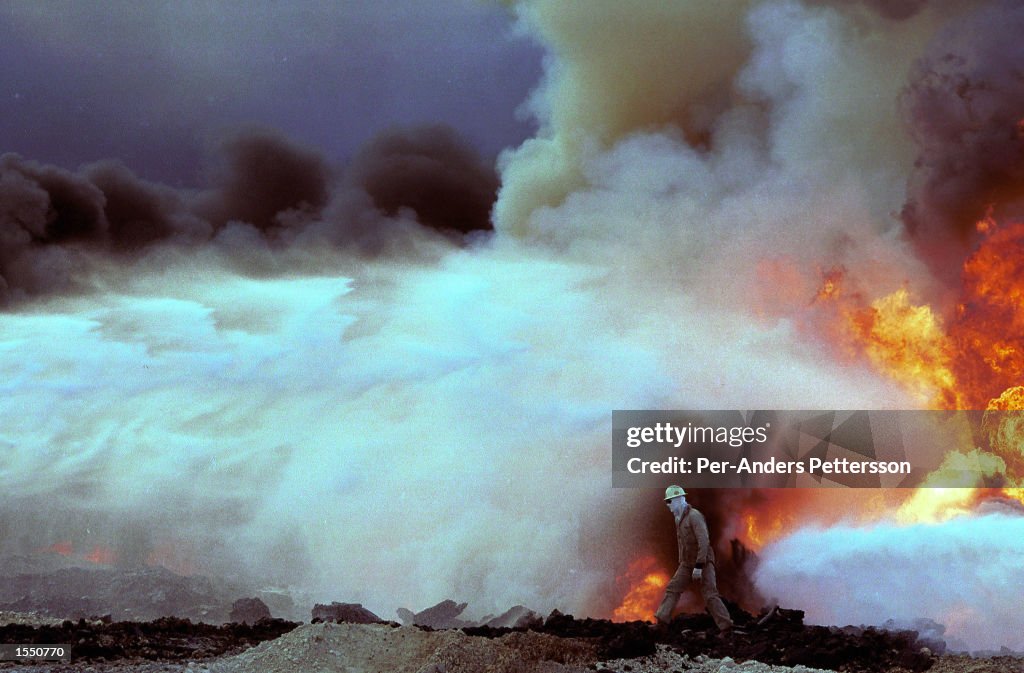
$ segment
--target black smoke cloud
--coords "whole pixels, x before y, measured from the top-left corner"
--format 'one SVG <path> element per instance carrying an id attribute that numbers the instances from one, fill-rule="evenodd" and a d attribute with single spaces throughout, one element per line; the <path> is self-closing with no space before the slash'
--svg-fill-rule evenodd
<path id="1" fill-rule="evenodd" d="M 390 131 L 371 141 L 340 177 L 320 155 L 265 129 L 235 133 L 222 143 L 209 174 L 210 186 L 197 192 L 144 181 L 119 161 L 106 160 L 72 171 L 10 154 L 0 156 L 0 306 L 36 297 L 79 290 L 86 286 L 96 259 L 135 259 L 156 245 L 197 246 L 218 239 L 222 248 L 272 244 L 286 246 L 302 239 L 303 231 L 317 231 L 335 246 L 352 249 L 357 254 L 381 254 L 410 248 L 387 244 L 389 238 L 416 236 L 430 230 L 459 233 L 490 228 L 489 212 L 499 187 L 496 172 L 448 127 L 434 126 Z M 230 225 L 252 229 L 257 236 L 217 236 Z"/>
<path id="2" fill-rule="evenodd" d="M 222 160 L 213 173 L 216 187 L 202 198 L 198 209 L 217 229 L 232 221 L 247 222 L 264 232 L 281 225 L 280 214 L 295 210 L 311 214 L 319 213 L 328 200 L 332 176 L 325 160 L 313 151 L 298 147 L 272 132 L 259 130 L 236 133 L 223 143 L 221 151 Z"/>
<path id="3" fill-rule="evenodd" d="M 413 129 L 392 131 L 371 141 L 353 162 L 352 175 L 355 184 L 369 195 L 377 209 L 386 215 L 395 216 L 404 208 L 415 212 L 419 221 L 427 226 L 464 232 L 491 228 L 490 212 L 497 195 L 499 179 L 495 170 L 483 162 L 473 149 L 458 137 L 452 129 L 442 126 L 426 126 Z"/>
<path id="4" fill-rule="evenodd" d="M 143 181 L 121 164 L 107 161 L 87 166 L 77 173 L 8 154 L 0 157 L 0 303 L 71 289 L 76 277 L 87 269 L 87 255 L 98 252 L 113 254 L 126 253 L 162 240 L 185 240 L 208 235 L 205 224 L 190 215 L 181 196 L 173 190 Z"/>
<path id="5" fill-rule="evenodd" d="M 123 164 L 115 161 L 105 161 L 85 167 L 82 177 L 100 191 L 102 209 L 102 222 L 106 235 L 104 241 L 113 251 L 128 252 L 141 249 L 163 240 L 197 241 L 207 237 L 211 231 L 209 225 L 190 213 L 185 199 L 176 190 L 142 180 Z"/>
<path id="6" fill-rule="evenodd" d="M 943 276 L 956 269 L 978 237 L 975 225 L 992 207 L 994 216 L 1020 215 L 1024 193 L 1024 75 L 1024 5 L 1014 2 L 995 2 L 966 17 L 954 21 L 936 37 L 925 56 L 916 63 L 901 102 L 920 152 L 908 184 L 908 200 L 901 214 L 913 241 L 936 272 Z"/>

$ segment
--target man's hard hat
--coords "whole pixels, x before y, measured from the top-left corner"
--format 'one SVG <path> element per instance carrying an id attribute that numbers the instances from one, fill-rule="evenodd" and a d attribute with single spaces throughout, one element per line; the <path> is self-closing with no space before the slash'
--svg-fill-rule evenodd
<path id="1" fill-rule="evenodd" d="M 686 495 L 685 490 L 681 486 L 675 485 L 671 485 L 666 489 L 665 494 L 665 501 L 667 502 L 677 497 Z"/>

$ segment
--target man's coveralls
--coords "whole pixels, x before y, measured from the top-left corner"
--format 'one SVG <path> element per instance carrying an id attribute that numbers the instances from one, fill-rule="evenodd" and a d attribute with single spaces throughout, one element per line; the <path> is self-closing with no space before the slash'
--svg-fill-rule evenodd
<path id="1" fill-rule="evenodd" d="M 710 545 L 708 530 L 705 519 L 699 511 L 688 505 L 677 523 L 677 539 L 679 567 L 667 585 L 664 598 L 655 615 L 659 622 L 669 622 L 680 594 L 685 590 L 691 581 L 694 568 L 701 568 L 700 592 L 706 607 L 720 630 L 729 630 L 733 624 L 727 610 L 718 593 L 716 581 L 714 552 Z"/>

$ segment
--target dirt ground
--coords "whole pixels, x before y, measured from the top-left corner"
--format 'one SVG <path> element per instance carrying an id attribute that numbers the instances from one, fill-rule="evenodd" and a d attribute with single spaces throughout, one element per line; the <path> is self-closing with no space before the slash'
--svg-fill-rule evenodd
<path id="1" fill-rule="evenodd" d="M 809 673 L 854 670 L 841 664 L 833 668 L 774 665 L 738 656 L 711 656 L 669 643 L 654 643 L 643 656 L 608 657 L 610 643 L 623 650 L 622 640 L 646 627 L 638 623 L 616 633 L 616 638 L 564 635 L 531 630 L 494 630 L 488 635 L 471 635 L 462 630 L 434 630 L 392 623 L 372 624 L 323 623 L 298 625 L 281 621 L 247 629 L 239 625 L 213 626 L 165 619 L 146 624 L 71 623 L 71 627 L 79 637 L 88 634 L 101 644 L 105 638 L 116 640 L 131 631 L 138 647 L 122 647 L 123 657 L 112 648 L 75 661 L 26 664 L 0 662 L 0 672 L 39 673 L 284 673 L 303 672 L 366 673 L 625 673 Z M 1024 657 L 975 658 L 953 655 L 929 658 L 929 673 L 1024 673 Z M 20 627 L 67 628 L 69 623 L 31 615 L 4 613 L 0 619 Z M 616 630 L 605 622 L 564 618 L 547 621 L 562 631 Z M 907 673 L 905 668 L 874 669 L 891 673 Z M 718 650 L 729 647 L 725 640 Z"/>

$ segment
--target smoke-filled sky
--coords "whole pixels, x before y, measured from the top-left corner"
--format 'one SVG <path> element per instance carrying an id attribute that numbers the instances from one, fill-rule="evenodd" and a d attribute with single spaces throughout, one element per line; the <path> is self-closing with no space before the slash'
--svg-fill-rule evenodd
<path id="1" fill-rule="evenodd" d="M 611 409 L 908 408 L 921 399 L 834 346 L 817 297 L 824 276 L 840 268 L 852 292 L 870 299 L 907 287 L 921 301 L 949 302 L 951 274 L 974 245 L 971 225 L 994 199 L 1021 193 L 1020 86 L 1024 13 L 1015 3 L 753 0 L 725 3 L 532 0 L 514 3 L 312 3 L 229 6 L 222 3 L 7 3 L 0 32 L 0 361 L 4 396 L 0 406 L 0 552 L 25 553 L 68 539 L 79 549 L 109 545 L 122 563 L 160 561 L 168 549 L 202 572 L 238 573 L 330 600 L 359 601 L 387 617 L 400 605 L 418 610 L 445 598 L 469 601 L 480 615 L 514 605 L 607 615 L 621 597 L 614 581 L 639 550 L 660 555 L 672 533 L 658 494 L 610 489 Z M 859 596 L 883 573 L 936 573 L 927 555 L 908 555 L 901 566 L 859 563 L 904 542 L 885 526 L 817 552 L 853 555 L 805 568 L 779 563 L 793 548 L 770 549 L 758 587 L 766 596 L 788 587 L 834 586 Z M 960 574 L 979 591 L 924 603 L 908 591 L 888 616 L 941 618 L 993 586 L 1021 586 L 1024 563 L 1016 556 L 985 573 Z M 1019 616 L 981 600 L 977 628 L 953 634 L 975 646 L 1021 646 Z M 941 558 L 946 578 L 979 557 L 961 528 L 928 530 L 954 550 Z M 734 499 L 705 493 L 700 501 L 725 536 Z M 871 611 L 851 600 L 848 613 L 808 610 L 822 620 L 869 620 Z M 807 518 L 843 519 L 812 507 Z M 977 157 L 966 169 L 954 157 Z"/>
<path id="2" fill-rule="evenodd" d="M 68 167 L 107 158 L 120 158 L 142 177 L 188 186 L 200 184 L 206 151 L 227 131 L 240 124 L 260 124 L 277 129 L 299 142 L 314 146 L 332 162 L 347 159 L 375 134 L 391 126 L 436 123 L 452 124 L 488 157 L 522 140 L 533 130 L 530 122 L 515 112 L 539 77 L 541 52 L 535 42 L 514 37 L 507 10 L 471 0 L 440 3 L 416 0 L 385 2 L 235 2 L 89 1 L 6 2 L 0 17 L 0 134 L 4 150 Z"/>

